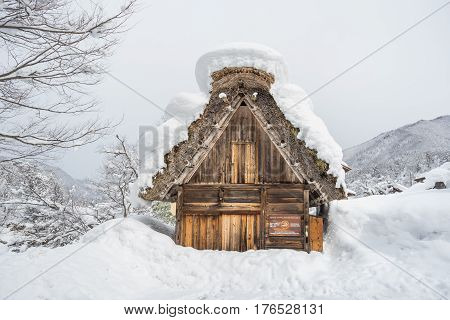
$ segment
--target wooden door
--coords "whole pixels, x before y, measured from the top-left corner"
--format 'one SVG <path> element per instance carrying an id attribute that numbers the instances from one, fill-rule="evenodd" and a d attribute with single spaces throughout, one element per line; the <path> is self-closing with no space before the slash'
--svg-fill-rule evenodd
<path id="1" fill-rule="evenodd" d="M 323 220 L 321 217 L 311 216 L 309 218 L 309 235 L 310 249 L 311 251 L 315 251 L 322 252 L 323 250 Z"/>
<path id="2" fill-rule="evenodd" d="M 259 215 L 242 213 L 244 214 L 223 214 L 220 216 L 221 230 L 221 249 L 228 251 L 241 251 L 254 250 L 258 249 L 259 233 Z"/>
<path id="3" fill-rule="evenodd" d="M 238 184 L 238 183 L 251 184 L 256 183 L 257 175 L 257 169 L 256 152 L 255 143 L 251 142 L 232 142 L 231 147 L 231 183 Z"/>
<path id="4" fill-rule="evenodd" d="M 178 208 L 179 228 L 177 228 L 177 236 L 181 245 L 201 249 L 236 251 L 254 250 L 259 248 L 261 230 L 260 221 L 261 201 L 260 186 L 248 184 L 222 185 L 197 185 L 189 184 L 183 186 L 179 201 L 180 205 Z"/>
<path id="5" fill-rule="evenodd" d="M 305 229 L 307 222 L 307 204 L 308 190 L 304 190 L 304 185 L 300 184 L 284 185 L 277 185 L 267 186 L 266 189 L 265 203 L 263 203 L 265 223 L 265 227 L 264 248 L 289 248 L 303 250 L 307 249 Z"/>

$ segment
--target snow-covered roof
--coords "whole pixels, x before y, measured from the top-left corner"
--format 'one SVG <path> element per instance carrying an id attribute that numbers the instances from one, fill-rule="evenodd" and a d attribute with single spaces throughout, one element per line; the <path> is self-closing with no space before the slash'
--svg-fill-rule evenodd
<path id="1" fill-rule="evenodd" d="M 220 47 L 202 55 L 197 62 L 195 72 L 197 81 L 201 92 L 193 94 L 183 93 L 176 96 L 168 105 L 166 114 L 174 117 L 165 121 L 158 130 L 170 135 L 162 147 L 158 145 L 150 150 L 154 153 L 145 157 L 155 159 L 146 164 L 145 173 L 141 175 L 138 183 L 141 188 L 152 187 L 151 177 L 165 166 L 164 155 L 174 146 L 187 138 L 187 130 L 190 124 L 198 118 L 208 101 L 212 80 L 211 75 L 215 72 L 225 68 L 240 67 L 249 67 L 264 71 L 272 75 L 275 81 L 271 87 L 270 92 L 280 109 L 293 126 L 299 129 L 297 138 L 305 142 L 306 146 L 317 151 L 317 157 L 330 165 L 327 173 L 336 177 L 336 188 L 343 187 L 345 190 L 345 173 L 342 165 L 343 154 L 341 149 L 329 132 L 325 124 L 313 111 L 312 103 L 304 90 L 297 85 L 288 82 L 287 67 L 281 54 L 270 48 L 258 44 L 240 43 L 234 43 Z M 149 168 L 148 163 L 153 163 Z"/>
<path id="2" fill-rule="evenodd" d="M 418 183 L 413 185 L 408 189 L 414 191 L 425 190 L 434 188 L 437 182 L 442 182 L 448 188 L 450 185 L 450 162 L 445 162 L 440 166 L 429 171 L 421 174 L 416 177 L 416 179 L 423 179 L 423 183 Z"/>
<path id="3" fill-rule="evenodd" d="M 287 68 L 283 56 L 277 51 L 264 45 L 252 43 L 229 43 L 216 48 L 206 53 L 199 58 L 196 64 L 195 73 L 197 82 L 199 87 L 202 92 L 208 93 L 211 88 L 211 74 L 226 67 L 252 67 L 266 72 L 272 74 L 278 83 L 284 83 L 287 79 Z"/>

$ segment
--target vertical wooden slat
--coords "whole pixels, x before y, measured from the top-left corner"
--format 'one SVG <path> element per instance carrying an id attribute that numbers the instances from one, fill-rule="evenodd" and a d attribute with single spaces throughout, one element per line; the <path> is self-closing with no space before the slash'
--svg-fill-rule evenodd
<path id="1" fill-rule="evenodd" d="M 222 245 L 222 241 L 223 223 L 223 215 L 219 215 L 217 218 L 217 226 L 216 241 L 217 249 L 220 250 L 224 250 Z"/>
<path id="2" fill-rule="evenodd" d="M 241 219 L 240 215 L 238 215 L 232 214 L 234 215 L 230 215 L 231 219 L 230 234 L 230 250 L 235 251 L 239 251 L 240 235 L 240 229 Z"/>
<path id="3" fill-rule="evenodd" d="M 247 155 L 247 170 L 246 179 L 245 183 L 255 183 L 257 175 L 257 164 L 255 150 L 255 144 L 253 143 L 248 143 L 247 145 L 246 143 Z"/>
<path id="4" fill-rule="evenodd" d="M 241 251 L 242 252 L 247 250 L 247 240 L 246 242 L 247 234 L 247 216 L 249 215 L 244 214 L 240 216 L 241 220 L 240 227 L 240 232 L 239 251 Z"/>
<path id="5" fill-rule="evenodd" d="M 182 215 L 180 220 L 181 226 L 180 230 L 181 232 L 180 241 L 180 245 L 185 246 L 186 246 L 185 242 L 186 236 L 186 216 L 184 215 Z"/>
<path id="6" fill-rule="evenodd" d="M 182 217 L 183 209 L 182 211 L 183 201 L 183 191 L 182 187 L 179 187 L 178 190 L 176 206 L 176 221 L 175 236 L 175 240 L 176 244 L 180 245 L 181 244 L 182 228 Z"/>
<path id="7" fill-rule="evenodd" d="M 308 236 L 309 234 L 309 216 L 310 218 L 309 211 L 309 190 L 305 189 L 304 191 L 303 198 L 304 196 L 303 202 L 304 206 L 304 210 L 303 210 L 305 218 L 305 227 L 308 231 Z M 304 239 L 304 246 L 305 250 L 309 253 L 311 251 L 309 241 L 309 236 L 307 240 L 305 236 Z"/>
<path id="8" fill-rule="evenodd" d="M 238 169 L 239 161 L 239 145 L 234 143 L 232 143 L 231 146 L 231 183 L 238 183 L 238 175 L 239 167 Z"/>
<path id="9" fill-rule="evenodd" d="M 214 221 L 215 217 L 213 216 L 207 216 L 206 219 L 206 245 L 205 249 L 208 249 L 213 250 L 214 248 L 214 240 L 215 234 L 214 225 Z"/>
<path id="10" fill-rule="evenodd" d="M 253 246 L 255 250 L 259 248 L 260 238 L 261 237 L 260 235 L 265 233 L 262 230 L 261 232 L 260 218 L 261 220 L 260 216 L 255 216 L 254 219 L 255 217 L 253 232 L 253 240 L 254 244 Z"/>
<path id="11" fill-rule="evenodd" d="M 230 215 L 221 215 L 221 224 L 222 228 L 221 233 L 221 246 L 222 250 L 230 250 L 229 242 L 230 236 L 229 238 L 230 226 Z"/>
<path id="12" fill-rule="evenodd" d="M 255 220 L 255 216 L 253 215 L 247 215 L 246 217 L 247 221 L 246 230 L 246 246 L 247 250 L 256 249 L 254 248 L 255 244 L 255 236 L 254 232 Z"/>
<path id="13" fill-rule="evenodd" d="M 251 183 L 249 182 L 250 180 L 251 171 L 250 164 L 251 166 L 250 144 L 244 144 L 242 145 L 243 157 L 243 178 L 244 178 L 243 182 L 246 183 Z"/>
<path id="14" fill-rule="evenodd" d="M 205 217 L 199 217 L 199 231 L 200 229 L 199 236 L 199 249 L 207 249 L 207 222 L 208 216 L 203 216 Z"/>
<path id="15" fill-rule="evenodd" d="M 184 218 L 184 223 L 185 221 L 184 228 L 185 232 L 184 233 L 184 245 L 188 247 L 192 247 L 192 226 L 193 228 L 192 221 L 192 215 L 185 215 Z"/>
<path id="16" fill-rule="evenodd" d="M 261 213 L 259 219 L 259 224 L 258 222 L 259 227 L 258 229 L 259 247 L 261 249 L 265 249 L 265 245 L 266 227 L 266 217 L 267 197 L 267 191 L 266 187 L 262 187 L 261 190 Z"/>
<path id="17" fill-rule="evenodd" d="M 193 218 L 192 226 L 193 240 L 192 239 L 193 243 L 192 246 L 197 249 L 199 249 L 199 230 L 200 226 L 199 221 L 199 217 L 198 215 L 194 215 Z"/>

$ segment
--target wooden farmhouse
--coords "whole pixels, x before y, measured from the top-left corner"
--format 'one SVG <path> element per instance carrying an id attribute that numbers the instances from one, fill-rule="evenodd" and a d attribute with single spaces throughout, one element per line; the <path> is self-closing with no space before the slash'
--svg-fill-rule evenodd
<path id="1" fill-rule="evenodd" d="M 212 81 L 209 101 L 200 117 L 189 126 L 188 139 L 175 146 L 165 157 L 165 168 L 153 176 L 152 187 L 141 192 L 141 197 L 147 200 L 176 202 L 176 244 L 201 249 L 241 251 L 276 248 L 286 248 L 308 251 L 322 251 L 324 217 L 327 213 L 327 204 L 332 200 L 345 198 L 343 188 L 336 188 L 336 177 L 327 174 L 328 164 L 317 157 L 317 152 L 306 147 L 304 141 L 297 139 L 298 129 L 289 122 L 276 103 L 269 90 L 275 79 L 273 74 L 251 67 L 226 67 L 211 74 Z"/>

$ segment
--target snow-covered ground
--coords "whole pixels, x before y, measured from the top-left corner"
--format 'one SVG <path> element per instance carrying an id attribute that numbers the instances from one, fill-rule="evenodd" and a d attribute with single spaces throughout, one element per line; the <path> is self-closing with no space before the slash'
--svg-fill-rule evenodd
<path id="1" fill-rule="evenodd" d="M 244 253 L 209 251 L 199 251 L 174 245 L 171 238 L 151 229 L 148 223 L 129 218 L 109 221 L 93 229 L 76 244 L 54 249 L 33 248 L 19 254 L 7 252 L 6 247 L 0 247 L 0 297 L 3 298 L 29 281 L 36 278 L 8 298 L 15 299 L 137 299 L 218 299 L 222 298 L 239 299 L 293 298 L 300 299 L 316 298 L 325 299 L 436 299 L 450 296 L 450 189 L 421 191 L 340 201 L 333 203 L 330 215 L 333 220 L 323 254 L 298 252 L 291 250 L 248 251 Z"/>

